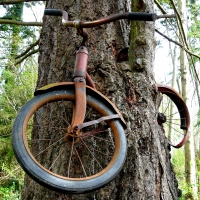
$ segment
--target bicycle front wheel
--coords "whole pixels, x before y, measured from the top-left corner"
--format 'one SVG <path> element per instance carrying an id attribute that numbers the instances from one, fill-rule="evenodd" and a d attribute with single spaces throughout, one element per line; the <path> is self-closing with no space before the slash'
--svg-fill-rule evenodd
<path id="1" fill-rule="evenodd" d="M 115 119 L 102 122 L 98 124 L 83 128 L 79 137 L 73 137 L 67 132 L 72 119 L 74 100 L 75 98 L 73 89 L 70 90 L 59 90 L 45 93 L 35 97 L 22 107 L 15 121 L 12 132 L 12 138 L 13 148 L 18 161 L 27 174 L 40 184 L 56 191 L 68 193 L 83 193 L 100 188 L 109 182 L 119 173 L 123 166 L 126 156 L 126 139 L 123 128 L 119 119 Z M 115 114 L 112 108 L 110 108 L 95 97 L 91 95 L 87 95 L 87 109 L 85 121 L 88 121 L 100 118 L 100 117 Z"/>

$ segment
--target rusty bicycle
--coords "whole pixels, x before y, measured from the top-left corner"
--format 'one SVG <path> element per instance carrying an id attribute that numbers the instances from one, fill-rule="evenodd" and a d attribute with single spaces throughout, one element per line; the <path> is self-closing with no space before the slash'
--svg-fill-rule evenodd
<path id="1" fill-rule="evenodd" d="M 94 83 L 87 72 L 88 54 L 88 34 L 86 29 L 117 20 L 122 19 L 150 21 L 154 21 L 160 17 L 153 13 L 122 13 L 116 14 L 91 22 L 77 20 L 73 21 L 69 21 L 67 12 L 62 10 L 46 9 L 44 15 L 62 16 L 62 23 L 68 27 L 75 27 L 83 39 L 79 49 L 76 54 L 73 82 L 68 82 L 54 83 L 43 87 L 34 92 L 34 98 L 29 101 L 22 107 L 15 120 L 12 131 L 12 141 L 14 152 L 18 161 L 26 173 L 37 182 L 44 186 L 59 192 L 70 193 L 82 193 L 91 191 L 102 187 L 114 179 L 121 170 L 126 159 L 127 147 L 126 137 L 124 132 L 126 124 L 121 114 L 114 104 L 105 96 L 95 89 Z M 177 107 L 181 114 L 181 124 L 184 129 L 188 129 L 187 116 L 187 108 L 181 99 L 182 105 Z M 163 94 L 167 93 L 170 98 L 176 102 L 180 99 L 175 92 L 159 89 Z M 163 116 L 158 119 L 160 125 L 167 121 Z M 182 111 L 183 106 L 186 109 Z"/>

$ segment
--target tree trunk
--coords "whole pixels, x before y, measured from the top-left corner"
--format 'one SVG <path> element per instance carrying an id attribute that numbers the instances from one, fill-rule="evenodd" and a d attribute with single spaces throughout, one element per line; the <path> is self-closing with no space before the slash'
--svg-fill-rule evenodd
<path id="1" fill-rule="evenodd" d="M 112 23 L 88 30 L 90 37 L 89 41 L 90 45 L 89 49 L 90 57 L 88 71 L 95 83 L 97 89 L 105 95 L 116 105 L 123 115 L 127 123 L 127 127 L 126 134 L 128 142 L 128 153 L 125 165 L 119 175 L 111 183 L 99 190 L 87 194 L 73 195 L 57 193 L 42 187 L 26 176 L 22 198 L 23 200 L 42 199 L 58 199 L 56 200 L 79 199 L 149 199 L 177 199 L 180 194 L 177 181 L 170 160 L 169 146 L 165 141 L 163 132 L 157 123 L 157 117 L 158 105 L 157 101 L 160 97 L 155 84 L 153 72 L 154 52 L 155 43 L 154 38 L 154 22 L 133 22 L 131 26 L 131 41 L 129 41 L 129 26 L 127 21 L 117 21 Z M 61 20 L 57 17 L 44 17 L 44 23 L 41 35 L 40 44 L 39 70 L 37 88 L 47 84 L 62 81 L 71 81 L 73 70 L 75 51 L 80 44 L 75 28 L 66 28 L 61 25 Z M 120 12 L 126 12 L 131 10 L 130 1 L 126 0 L 95 1 L 89 0 L 75 1 L 53 0 L 48 0 L 46 8 L 65 9 L 69 13 L 70 19 L 81 19 L 94 20 L 101 17 Z M 153 0 L 146 1 L 137 1 L 137 6 L 134 0 L 131 7 L 135 11 L 153 12 Z M 129 62 L 116 63 L 116 59 L 117 52 L 127 46 L 130 43 L 129 58 Z"/>
<path id="2" fill-rule="evenodd" d="M 192 192 L 190 194 L 190 192 L 186 195 L 186 199 L 194 199 L 197 194 L 196 193 L 196 172 L 194 147 L 194 143 L 193 128 L 191 127 L 190 129 L 188 141 L 186 142 L 184 147 L 185 155 L 185 170 L 186 182 L 188 186 L 192 188 Z M 188 66 L 186 54 L 184 50 L 180 48 L 180 64 L 181 78 L 182 92 L 182 96 L 187 105 L 187 76 Z M 186 35 L 187 37 L 187 30 L 186 11 L 186 1 L 184 0 L 179 0 L 179 10 L 183 26 L 185 36 Z M 179 33 L 182 37 L 180 42 L 184 42 L 183 37 L 183 33 Z M 191 126 L 192 124 L 192 119 L 191 121 Z"/>

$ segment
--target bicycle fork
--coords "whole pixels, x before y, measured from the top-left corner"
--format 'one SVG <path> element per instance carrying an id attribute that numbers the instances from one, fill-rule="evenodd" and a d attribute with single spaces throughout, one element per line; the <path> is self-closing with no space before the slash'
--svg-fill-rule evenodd
<path id="1" fill-rule="evenodd" d="M 76 54 L 76 58 L 74 72 L 73 79 L 75 86 L 75 103 L 73 111 L 73 115 L 71 124 L 70 129 L 71 129 L 70 132 L 76 132 L 76 134 L 78 129 L 77 125 L 80 124 L 82 124 L 84 120 L 86 111 L 86 75 L 88 60 L 88 52 L 86 47 L 85 46 L 81 46 L 77 52 Z"/>

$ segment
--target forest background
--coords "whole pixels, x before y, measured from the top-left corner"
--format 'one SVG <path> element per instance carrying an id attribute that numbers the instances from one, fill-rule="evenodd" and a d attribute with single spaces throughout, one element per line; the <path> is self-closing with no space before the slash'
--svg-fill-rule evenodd
<path id="1" fill-rule="evenodd" d="M 172 161 L 179 183 L 179 187 L 182 191 L 182 197 L 179 199 L 188 199 L 192 197 L 200 199 L 200 136 L 199 132 L 200 118 L 199 106 L 200 104 L 199 87 L 200 47 L 200 22 L 198 14 L 200 11 L 200 3 L 193 0 L 184 1 L 162 0 L 155 1 L 155 12 L 158 14 L 170 14 L 175 13 L 181 18 L 170 19 L 166 19 L 156 22 L 156 36 L 157 46 L 155 56 L 155 64 L 154 71 L 157 82 L 164 83 L 173 87 L 183 96 L 190 110 L 191 119 L 191 128 L 189 141 L 186 146 L 179 149 L 172 149 Z M 15 159 L 11 144 L 11 133 L 12 125 L 16 115 L 23 104 L 32 98 L 36 83 L 37 77 L 37 67 L 39 37 L 40 33 L 45 2 L 41 1 L 28 1 L 14 4 L 12 0 L 8 1 L 0 1 L 0 199 L 20 199 L 20 193 L 23 186 L 24 174 Z M 187 89 L 186 96 L 183 95 L 181 77 L 183 73 L 181 71 L 181 65 L 185 66 L 185 71 L 187 82 Z M 185 166 L 186 160 L 190 163 L 189 169 L 191 173 L 189 179 L 187 175 L 188 166 Z M 181 51 L 184 51 L 184 59 L 182 59 Z"/>

